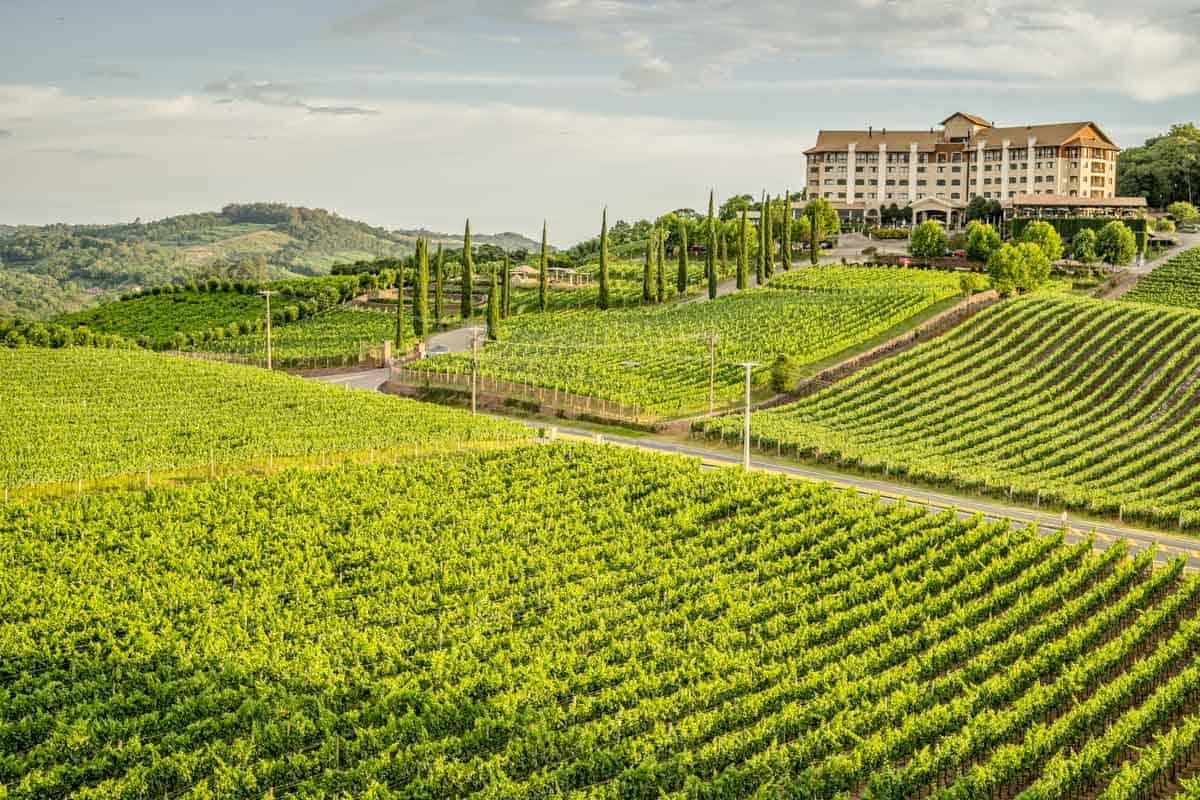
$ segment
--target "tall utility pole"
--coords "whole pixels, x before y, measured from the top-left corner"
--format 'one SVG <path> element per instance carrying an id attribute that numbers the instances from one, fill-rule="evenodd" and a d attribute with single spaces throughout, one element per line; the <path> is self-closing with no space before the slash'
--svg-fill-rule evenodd
<path id="1" fill-rule="evenodd" d="M 745 367 L 745 395 L 743 441 L 743 467 L 746 472 L 750 471 L 750 423 L 751 401 L 751 372 L 753 367 L 757 366 L 757 362 L 744 362 L 739 365 Z"/>
<path id="2" fill-rule="evenodd" d="M 270 297 L 278 292 L 271 290 L 263 290 L 258 293 L 266 298 L 266 369 L 272 370 L 272 330 L 271 326 L 272 322 L 270 307 Z"/>
<path id="3" fill-rule="evenodd" d="M 710 362 L 708 396 L 709 413 L 713 414 L 715 403 L 715 356 L 716 332 L 709 332 L 709 348 Z"/>

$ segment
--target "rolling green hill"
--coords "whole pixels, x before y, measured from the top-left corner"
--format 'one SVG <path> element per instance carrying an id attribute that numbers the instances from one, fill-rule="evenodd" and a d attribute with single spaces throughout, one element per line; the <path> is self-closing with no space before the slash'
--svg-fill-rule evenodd
<path id="1" fill-rule="evenodd" d="M 398 257 L 412 253 L 412 243 L 378 228 L 325 211 L 270 203 L 230 204 L 220 211 L 181 215 L 156 221 L 103 225 L 6 226 L 0 236 L 0 316 L 44 317 L 83 309 L 132 289 L 211 276 L 233 279 L 265 280 L 326 273 L 334 263 L 381 257 Z"/>

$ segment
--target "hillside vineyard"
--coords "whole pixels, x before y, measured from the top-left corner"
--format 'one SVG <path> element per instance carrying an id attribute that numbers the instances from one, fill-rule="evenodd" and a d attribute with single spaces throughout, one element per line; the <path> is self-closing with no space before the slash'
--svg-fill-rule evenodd
<path id="1" fill-rule="evenodd" d="M 319 456 L 323 453 L 373 450 L 381 454 L 434 453 L 466 446 L 505 444 L 529 439 L 529 431 L 519 424 L 490 418 L 472 418 L 453 410 L 240 366 L 197 361 L 143 351 L 72 348 L 53 350 L 0 348 L 0 394 L 5 404 L 0 419 L 0 485 L 7 488 L 169 471 L 198 466 L 206 474 L 210 467 L 285 456 Z"/>
<path id="2" fill-rule="evenodd" d="M 200 486 L 5 506 L 0 514 L 0 644 L 0 777 L 8 797 L 263 797 L 545 798 L 934 797 L 1136 797 L 1191 762 L 1196 743 L 1200 579 L 1181 575 L 1182 562 L 1152 571 L 1150 551 L 1131 559 L 1120 544 L 1102 552 L 1025 531 L 876 502 L 826 487 L 731 471 L 703 472 L 695 462 L 591 445 L 549 445 L 439 460 L 221 481 Z"/>
<path id="3" fill-rule="evenodd" d="M 1154 303 L 1195 308 L 1200 308 L 1200 248 L 1192 248 L 1181 253 L 1166 263 L 1156 266 L 1152 272 L 1140 278 L 1132 290 L 1121 298 L 1126 301 Z"/>
<path id="4" fill-rule="evenodd" d="M 742 397 L 743 371 L 736 363 L 748 360 L 759 362 L 755 380 L 764 382 L 772 360 L 784 353 L 801 363 L 822 359 L 891 328 L 958 291 L 956 276 L 911 270 L 824 268 L 795 274 L 779 284 L 720 297 L 710 302 L 603 311 L 592 310 L 514 318 L 506 323 L 504 341 L 486 345 L 479 359 L 480 374 L 630 404 L 662 414 L 676 414 L 706 408 L 710 371 L 709 335 L 715 335 L 715 397 L 720 403 L 735 401 Z M 406 365 L 412 370 L 469 374 L 472 360 L 468 354 L 435 357 Z"/>
<path id="5" fill-rule="evenodd" d="M 1191 528 L 1200 526 L 1200 315 L 1194 310 L 1036 294 L 988 309 L 950 334 L 888 360 L 798 402 L 753 415 L 752 442 L 767 451 L 801 455 L 880 472 L 1042 504 L 1049 503 L 1130 520 Z M 742 419 L 733 417 L 695 424 L 701 436 L 740 439 Z"/>

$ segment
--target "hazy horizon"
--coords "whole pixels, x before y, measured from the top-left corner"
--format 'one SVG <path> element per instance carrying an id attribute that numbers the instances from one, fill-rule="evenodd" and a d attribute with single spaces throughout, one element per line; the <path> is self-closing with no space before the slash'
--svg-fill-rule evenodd
<path id="1" fill-rule="evenodd" d="M 1069 0 L 1048 8 L 1032 2 L 885 2 L 737 5 L 720 0 L 641 2 L 634 0 L 428 0 L 233 4 L 225 0 L 205 4 L 122 2 L 103 9 L 81 2 L 0 1 L 0 224 L 121 222 L 217 209 L 229 202 L 276 201 L 323 208 L 382 227 L 458 232 L 467 216 L 479 232 L 537 235 L 546 218 L 552 243 L 563 246 L 595 234 L 604 204 L 612 219 L 638 219 L 680 206 L 702 207 L 712 186 L 720 197 L 742 192 L 797 190 L 804 185 L 803 153 L 820 128 L 926 128 L 959 109 L 1007 124 L 1094 120 L 1122 146 L 1132 146 L 1178 122 L 1194 120 L 1200 86 L 1200 8 L 1175 0 L 1142 4 Z"/>

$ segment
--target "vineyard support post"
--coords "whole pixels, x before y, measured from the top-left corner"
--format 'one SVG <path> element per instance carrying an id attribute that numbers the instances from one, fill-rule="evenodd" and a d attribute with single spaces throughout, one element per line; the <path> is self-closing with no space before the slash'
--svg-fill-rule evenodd
<path id="1" fill-rule="evenodd" d="M 266 346 L 266 369 L 272 370 L 272 336 L 270 304 L 270 297 L 278 292 L 272 290 L 266 289 L 258 293 L 266 298 L 265 320 Z"/>
<path id="2" fill-rule="evenodd" d="M 740 365 L 745 368 L 745 394 L 743 438 L 743 469 L 748 472 L 751 464 L 750 455 L 750 423 L 751 401 L 751 374 L 753 366 L 757 366 L 757 362 L 744 362 Z"/>

